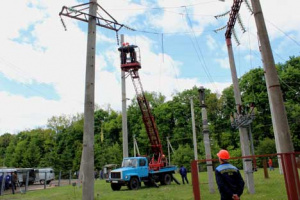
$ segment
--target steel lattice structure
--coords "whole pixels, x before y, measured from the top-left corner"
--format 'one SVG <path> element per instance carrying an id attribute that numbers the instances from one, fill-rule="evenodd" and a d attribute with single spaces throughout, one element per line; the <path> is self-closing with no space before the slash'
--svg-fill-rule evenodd
<path id="1" fill-rule="evenodd" d="M 92 2 L 88 3 L 82 4 L 75 6 L 70 7 L 64 6 L 63 5 L 61 12 L 59 13 L 59 17 L 64 16 L 79 20 L 84 22 L 88 22 L 89 18 L 90 17 L 94 17 L 96 20 L 96 25 L 105 28 L 113 30 L 117 32 L 123 27 L 128 28 L 126 29 L 134 30 L 122 24 L 118 23 L 108 12 L 97 3 L 97 8 L 102 11 L 106 15 L 108 19 L 105 19 L 102 15 L 97 12 L 97 16 L 93 16 L 88 13 L 89 7 L 91 3 Z M 62 23 L 66 30 L 66 27 L 62 20 Z"/>

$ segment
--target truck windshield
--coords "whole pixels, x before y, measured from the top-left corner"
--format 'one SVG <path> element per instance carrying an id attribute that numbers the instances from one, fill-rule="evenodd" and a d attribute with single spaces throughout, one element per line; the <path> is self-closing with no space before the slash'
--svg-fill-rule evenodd
<path id="1" fill-rule="evenodd" d="M 122 163 L 122 167 L 137 167 L 137 160 L 135 159 L 124 159 Z"/>

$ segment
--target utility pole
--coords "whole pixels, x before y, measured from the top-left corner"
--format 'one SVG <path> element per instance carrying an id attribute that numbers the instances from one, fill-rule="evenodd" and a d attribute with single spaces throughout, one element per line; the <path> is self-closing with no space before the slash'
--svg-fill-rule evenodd
<path id="1" fill-rule="evenodd" d="M 166 137 L 167 141 L 168 149 L 168 155 L 169 161 L 169 165 L 171 165 L 171 160 L 170 157 L 171 159 L 170 152 L 170 147 L 172 151 L 173 154 L 174 152 L 174 151 L 170 142 L 169 137 Z"/>
<path id="2" fill-rule="evenodd" d="M 88 24 L 87 48 L 86 65 L 85 93 L 84 118 L 84 123 L 83 146 L 82 155 L 80 168 L 80 176 L 82 179 L 83 186 L 82 197 L 83 200 L 94 200 L 94 112 L 95 90 L 95 64 L 96 42 L 96 25 L 117 31 L 124 26 L 120 24 L 99 5 L 96 0 L 91 0 L 87 3 L 71 7 L 64 6 L 59 14 L 60 16 L 64 16 L 72 18 L 89 23 Z M 104 19 L 101 15 L 97 16 L 97 9 L 100 8 L 111 19 Z M 62 17 L 61 20 L 66 31 L 66 27 L 64 23 Z M 86 10 L 89 10 L 89 13 L 85 13 Z"/>
<path id="3" fill-rule="evenodd" d="M 209 137 L 209 130 L 208 125 L 207 112 L 205 102 L 205 91 L 204 87 L 201 86 L 198 91 L 199 91 L 200 103 L 201 110 L 202 114 L 202 120 L 203 138 L 204 143 L 206 158 L 206 160 L 210 160 L 212 159 L 211 154 L 211 149 Z M 209 187 L 210 193 L 215 193 L 214 184 L 214 177 L 212 161 L 206 161 L 208 177 Z"/>
<path id="4" fill-rule="evenodd" d="M 134 150 L 134 157 L 138 156 L 136 155 L 136 151 L 139 157 L 140 155 L 140 154 L 139 150 L 135 136 L 134 134 L 133 138 Z"/>
<path id="5" fill-rule="evenodd" d="M 81 162 L 83 163 L 82 167 L 83 177 L 83 181 L 82 183 L 83 187 L 82 200 L 94 200 L 94 183 L 95 182 L 91 181 L 94 175 L 94 112 L 95 76 L 95 62 L 96 40 L 96 19 L 93 17 L 89 17 L 88 27 L 87 50 L 86 66 L 85 95 L 84 118 L 84 123 L 83 146 L 83 154 Z M 92 0 L 89 8 L 89 14 L 96 17 L 97 9 L 97 0 Z"/>
<path id="6" fill-rule="evenodd" d="M 193 100 L 194 99 L 190 98 L 191 108 L 192 124 L 193 137 L 194 153 L 194 159 L 197 160 L 198 160 L 197 145 L 196 132 L 195 128 L 195 124 L 194 109 Z"/>
<path id="7" fill-rule="evenodd" d="M 259 38 L 261 45 L 261 52 L 264 65 L 266 84 L 269 98 L 272 121 L 277 150 L 277 153 L 290 153 L 294 152 L 294 149 L 292 141 L 288 122 L 286 112 L 283 101 L 282 93 L 279 82 L 272 51 L 265 23 L 263 14 L 259 0 L 251 0 L 252 5 Z M 285 159 L 283 167 L 285 174 L 287 192 L 289 200 L 296 199 L 300 199 L 300 193 L 299 178 L 297 169 L 295 163 L 292 162 L 295 161 L 295 157 L 294 153 L 289 156 L 283 154 L 283 159 Z"/>
<path id="8" fill-rule="evenodd" d="M 230 66 L 233 84 L 236 107 L 238 116 L 242 116 L 241 109 L 241 105 L 242 105 L 240 92 L 237 75 L 232 46 L 231 37 L 232 33 L 237 17 L 242 1 L 243 0 L 234 0 L 233 5 L 230 12 L 230 16 L 229 20 L 227 24 L 227 29 L 225 35 L 228 52 Z M 245 177 L 246 184 L 249 192 L 250 194 L 254 194 L 255 193 L 254 184 L 253 172 L 252 163 L 252 159 L 246 158 L 248 159 L 243 159 L 243 166 Z M 249 139 L 247 131 L 247 130 L 248 129 L 241 126 L 239 128 L 240 140 L 242 155 L 243 156 L 250 156 L 250 148 Z"/>
<path id="9" fill-rule="evenodd" d="M 123 70 L 121 70 L 121 76 L 122 94 L 122 123 L 123 141 L 123 158 L 128 157 L 128 137 L 127 120 L 127 112 L 126 107 L 127 109 L 126 89 L 126 82 L 125 71 Z M 121 34 L 121 46 L 123 45 L 124 41 L 124 36 L 125 35 Z"/>
<path id="10" fill-rule="evenodd" d="M 267 31 L 265 23 L 264 18 L 259 0 L 252 1 L 252 5 L 260 42 L 261 46 L 261 53 L 264 65 L 265 75 L 268 94 L 271 97 L 269 98 L 270 104 L 270 108 L 272 116 L 272 122 L 274 130 L 276 140 L 279 141 L 279 148 L 277 149 L 278 153 L 294 152 L 293 144 L 291 139 L 289 127 L 286 113 L 284 105 L 277 72 L 275 66 L 275 64 L 271 48 Z"/>

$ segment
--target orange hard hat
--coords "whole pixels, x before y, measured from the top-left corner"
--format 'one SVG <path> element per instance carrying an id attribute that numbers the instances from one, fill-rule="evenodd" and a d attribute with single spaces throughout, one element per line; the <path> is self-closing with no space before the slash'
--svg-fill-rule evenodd
<path id="1" fill-rule="evenodd" d="M 220 150 L 217 154 L 217 156 L 221 159 L 229 159 L 230 157 L 229 152 L 226 150 Z"/>

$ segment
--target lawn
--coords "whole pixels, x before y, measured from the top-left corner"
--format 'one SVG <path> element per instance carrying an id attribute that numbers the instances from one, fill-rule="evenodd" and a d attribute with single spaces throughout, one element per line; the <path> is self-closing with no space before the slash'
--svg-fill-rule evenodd
<path id="1" fill-rule="evenodd" d="M 136 191 L 128 190 L 127 187 L 122 187 L 120 191 L 112 191 L 109 184 L 102 180 L 95 180 L 95 200 L 110 200 L 114 199 L 127 200 L 137 200 L 141 199 L 146 200 L 153 200 L 153 198 L 160 200 L 189 200 L 193 199 L 193 194 L 190 173 L 189 178 L 190 184 L 178 185 L 172 182 L 172 184 L 167 186 L 162 186 L 158 188 L 150 187 L 152 188 L 145 187 L 142 183 L 142 188 Z M 252 195 L 248 193 L 246 188 L 242 197 L 243 200 L 262 200 L 260 199 L 269 200 L 283 200 L 287 199 L 283 175 L 278 174 L 278 168 L 274 171 L 269 172 L 270 179 L 264 179 L 263 170 L 261 169 L 254 174 L 255 186 L 256 193 Z M 81 188 L 75 187 L 69 185 L 67 186 L 57 187 L 44 190 L 30 191 L 25 194 L 5 195 L 0 197 L 1 200 L 69 200 L 81 199 L 82 197 Z M 219 200 L 220 198 L 216 185 L 215 187 L 216 193 L 210 195 L 207 182 L 207 174 L 203 172 L 199 175 L 200 179 L 200 185 L 201 199 L 208 200 Z M 179 174 L 176 174 L 177 179 L 180 180 Z"/>

